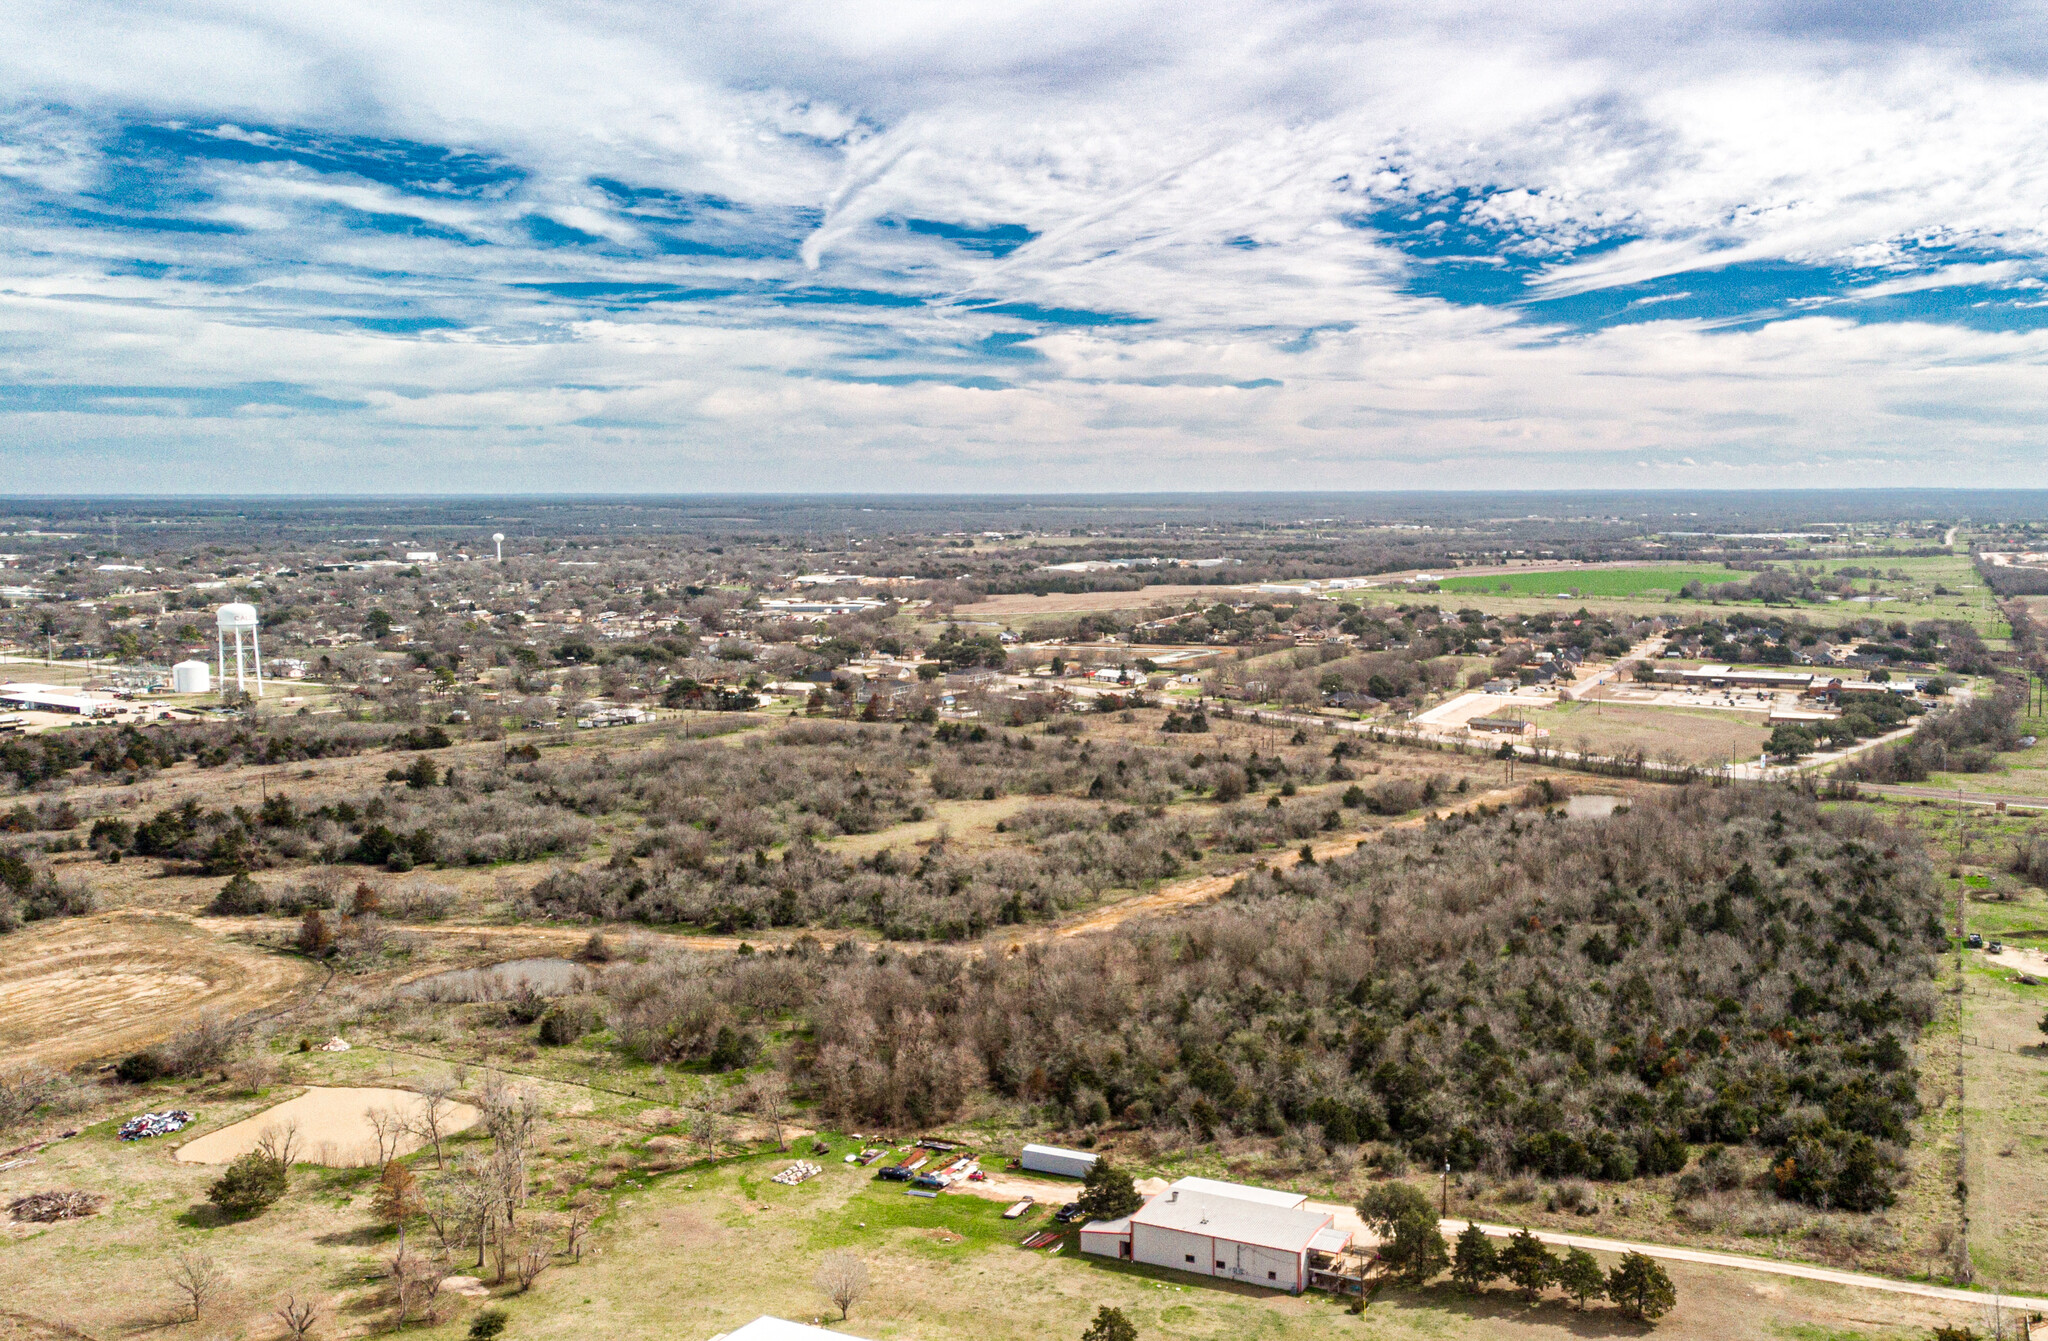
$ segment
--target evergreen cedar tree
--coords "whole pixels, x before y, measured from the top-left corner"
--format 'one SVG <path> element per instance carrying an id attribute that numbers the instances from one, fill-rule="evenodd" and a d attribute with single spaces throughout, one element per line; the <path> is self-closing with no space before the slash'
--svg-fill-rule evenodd
<path id="1" fill-rule="evenodd" d="M 1136 1327 L 1118 1308 L 1102 1306 L 1089 1327 L 1082 1335 L 1081 1341 L 1137 1341 L 1138 1333 Z"/>
<path id="2" fill-rule="evenodd" d="M 1487 1235 L 1474 1223 L 1469 1222 L 1456 1239 L 1451 1270 L 1452 1278 L 1467 1289 L 1477 1293 L 1500 1274 L 1496 1251 Z"/>
<path id="3" fill-rule="evenodd" d="M 1607 1295 L 1632 1317 L 1652 1321 L 1670 1311 L 1676 1302 L 1675 1290 L 1668 1276 L 1660 1265 L 1646 1255 L 1630 1252 L 1624 1254 L 1617 1266 L 1608 1273 Z"/>
<path id="4" fill-rule="evenodd" d="M 1533 1302 L 1554 1279 L 1558 1263 L 1546 1247 L 1526 1227 L 1511 1237 L 1498 1255 L 1498 1266 L 1501 1273 L 1521 1290 L 1526 1301 Z"/>
<path id="5" fill-rule="evenodd" d="M 1084 1220 L 1116 1220 L 1129 1215 L 1142 1207 L 1145 1199 L 1136 1191 L 1131 1174 L 1100 1158 L 1090 1169 L 1084 1180 L 1084 1190 L 1078 1201 Z"/>
<path id="6" fill-rule="evenodd" d="M 207 1198 L 226 1215 L 240 1217 L 252 1215 L 273 1204 L 284 1196 L 288 1187 L 288 1171 L 283 1162 L 256 1151 L 251 1151 L 237 1157 L 207 1191 Z"/>
<path id="7" fill-rule="evenodd" d="M 504 1310 L 496 1308 L 485 1308 L 473 1318 L 467 1333 L 470 1341 L 492 1341 L 504 1331 L 509 1317 Z"/>
<path id="8" fill-rule="evenodd" d="M 1605 1295 L 1605 1277 L 1598 1262 L 1591 1253 L 1578 1247 L 1568 1251 L 1563 1261 L 1558 1265 L 1554 1277 L 1555 1282 L 1564 1292 L 1575 1300 L 1578 1308 L 1583 1311 L 1589 1299 L 1598 1299 Z"/>
<path id="9" fill-rule="evenodd" d="M 1408 1184 L 1392 1182 L 1374 1188 L 1362 1198 L 1357 1208 L 1362 1220 L 1381 1240 L 1380 1255 L 1403 1281 L 1418 1284 L 1428 1281 L 1449 1266 L 1450 1257 L 1438 1227 L 1436 1209 L 1426 1194 Z"/>

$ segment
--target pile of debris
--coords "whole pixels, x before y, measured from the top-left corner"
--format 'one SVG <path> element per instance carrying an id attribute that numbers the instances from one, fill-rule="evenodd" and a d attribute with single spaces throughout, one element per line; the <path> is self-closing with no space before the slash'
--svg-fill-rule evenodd
<path id="1" fill-rule="evenodd" d="M 81 1191 L 42 1191 L 19 1197 L 7 1206 L 12 1219 L 18 1222 L 48 1223 L 96 1214 L 106 1199 L 103 1195 Z"/>
<path id="2" fill-rule="evenodd" d="M 823 1171 L 820 1165 L 806 1160 L 799 1160 L 770 1179 L 774 1183 L 793 1186 L 819 1174 Z"/>
<path id="3" fill-rule="evenodd" d="M 121 1140 L 130 1141 L 174 1133 L 193 1121 L 193 1114 L 185 1110 L 170 1110 L 162 1113 L 147 1113 L 131 1119 L 122 1125 L 118 1134 Z"/>

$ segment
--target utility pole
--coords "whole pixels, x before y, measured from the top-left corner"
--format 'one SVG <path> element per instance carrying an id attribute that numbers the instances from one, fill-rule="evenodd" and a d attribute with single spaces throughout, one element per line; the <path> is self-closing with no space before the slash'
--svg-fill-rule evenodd
<path id="1" fill-rule="evenodd" d="M 1448 1218 L 1448 1178 L 1451 1167 L 1447 1155 L 1443 1164 L 1442 1173 L 1441 1218 Z"/>

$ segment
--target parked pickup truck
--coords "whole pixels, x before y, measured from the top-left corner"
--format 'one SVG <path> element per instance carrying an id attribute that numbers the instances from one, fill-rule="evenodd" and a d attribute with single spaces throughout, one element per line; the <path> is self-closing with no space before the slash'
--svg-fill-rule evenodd
<path id="1" fill-rule="evenodd" d="M 911 1181 L 915 1172 L 909 1167 L 903 1164 L 897 1164 L 884 1167 L 878 1172 L 877 1177 L 885 1181 Z"/>
<path id="2" fill-rule="evenodd" d="M 2004 947 L 2001 941 L 1992 939 L 1986 948 L 1988 953 L 1993 954 L 1999 954 L 2003 952 Z"/>
<path id="3" fill-rule="evenodd" d="M 1966 939 L 1967 948 L 1980 949 L 1984 947 L 1984 940 L 1981 934 L 1977 933 L 1969 933 Z"/>

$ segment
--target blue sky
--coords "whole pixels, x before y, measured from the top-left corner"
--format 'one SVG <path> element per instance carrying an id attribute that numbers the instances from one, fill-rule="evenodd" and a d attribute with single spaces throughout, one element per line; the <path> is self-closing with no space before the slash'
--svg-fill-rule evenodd
<path id="1" fill-rule="evenodd" d="M 662 4 L 84 4 L 0 6 L 0 488 L 6 492 L 1314 488 L 2048 485 L 2048 18 L 2035 5 L 1978 3 L 1292 4 Z"/>

